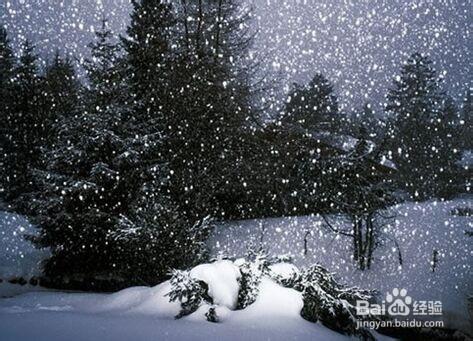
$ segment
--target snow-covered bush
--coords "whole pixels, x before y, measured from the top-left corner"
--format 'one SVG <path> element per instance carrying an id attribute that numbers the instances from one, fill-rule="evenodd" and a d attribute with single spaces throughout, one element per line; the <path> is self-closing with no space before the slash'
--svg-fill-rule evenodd
<path id="1" fill-rule="evenodd" d="M 299 307 L 295 309 L 304 319 L 313 322 L 319 321 L 327 327 L 340 332 L 351 335 L 360 335 L 366 338 L 372 338 L 367 331 L 356 329 L 357 316 L 355 317 L 357 300 L 371 300 L 373 292 L 353 287 L 348 287 L 339 283 L 331 272 L 317 264 L 305 270 L 300 271 L 296 266 L 288 262 L 280 262 L 271 264 L 263 251 L 251 253 L 247 259 L 240 258 L 233 262 L 229 260 L 219 260 L 212 263 L 199 265 L 188 271 L 174 270 L 170 282 L 171 290 L 168 294 L 170 301 L 179 301 L 181 305 L 181 310 L 176 318 L 182 317 L 194 313 L 211 322 L 221 322 L 220 310 L 225 311 L 249 309 L 266 309 L 266 301 L 271 295 L 267 289 L 268 285 L 285 287 L 291 290 L 281 288 L 284 294 L 295 295 L 296 300 L 300 300 Z M 248 308 L 255 302 L 255 308 Z"/>
<path id="2" fill-rule="evenodd" d="M 269 271 L 270 277 L 278 283 L 284 286 L 292 280 L 290 279 L 297 277 L 300 273 L 299 269 L 290 261 L 277 261 L 272 263 L 269 267 L 270 273 Z"/>
<path id="3" fill-rule="evenodd" d="M 241 276 L 238 282 L 240 287 L 238 293 L 238 300 L 237 309 L 244 309 L 255 301 L 258 296 L 259 289 L 259 285 L 261 281 L 261 278 L 265 269 L 264 263 L 259 259 L 255 259 L 254 261 L 250 261 L 244 260 L 237 264 L 240 269 Z"/>
<path id="4" fill-rule="evenodd" d="M 196 311 L 203 302 L 212 303 L 213 299 L 208 294 L 208 284 L 203 281 L 195 279 L 191 276 L 189 271 L 173 270 L 171 280 L 170 278 L 171 290 L 168 294 L 170 302 L 179 301 L 181 305 L 181 311 L 174 317 L 179 318 L 188 315 Z"/>
<path id="5" fill-rule="evenodd" d="M 254 254 L 253 260 L 241 260 L 237 262 L 241 275 L 239 279 L 239 288 L 237 309 L 244 309 L 255 301 L 259 292 L 259 286 L 262 276 L 269 273 L 269 264 L 266 258 L 266 254 L 263 251 L 258 253 Z"/>
<path id="6" fill-rule="evenodd" d="M 356 309 L 355 305 L 357 300 L 367 300 L 371 299 L 373 292 L 353 287 L 347 287 L 336 280 L 333 273 L 317 264 L 300 273 L 294 272 L 290 278 L 285 278 L 280 281 L 284 286 L 289 287 L 302 292 L 303 302 L 304 304 L 300 315 L 305 319 L 312 322 L 316 322 L 320 320 L 324 325 L 332 329 L 346 333 L 353 334 L 357 333 L 356 326 L 356 319 L 355 315 Z"/>
<path id="7" fill-rule="evenodd" d="M 212 306 L 212 308 L 211 306 L 206 314 L 205 314 L 207 321 L 216 323 L 220 321 L 218 316 L 217 314 L 216 307 Z"/>
<path id="8" fill-rule="evenodd" d="M 294 259 L 293 259 L 294 257 L 292 255 L 288 254 L 281 254 L 283 255 L 279 255 L 272 257 L 273 258 L 269 261 L 273 264 L 284 263 L 292 263 Z"/>
<path id="9" fill-rule="evenodd" d="M 196 311 L 201 305 L 212 305 L 215 309 L 220 307 L 231 310 L 236 309 L 239 286 L 240 271 L 234 263 L 228 260 L 223 260 L 196 266 L 189 271 L 173 270 L 170 282 L 171 289 L 168 295 L 171 302 L 176 301 L 180 302 L 181 306 L 181 311 L 175 318 L 179 318 L 190 314 Z M 217 320 L 217 311 L 212 312 L 209 308 L 207 319 L 210 321 Z"/>

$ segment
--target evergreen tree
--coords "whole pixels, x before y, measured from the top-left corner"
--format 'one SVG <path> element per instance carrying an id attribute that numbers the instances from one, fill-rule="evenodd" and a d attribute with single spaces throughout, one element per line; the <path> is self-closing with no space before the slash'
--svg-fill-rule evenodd
<path id="1" fill-rule="evenodd" d="M 105 125 L 111 125 L 118 129 L 120 125 L 124 125 L 128 121 L 132 120 L 132 112 L 135 109 L 132 104 L 132 94 L 130 94 L 129 77 L 127 74 L 127 64 L 121 47 L 119 43 L 115 41 L 112 33 L 107 24 L 107 19 L 103 18 L 101 29 L 95 33 L 96 37 L 95 41 L 89 44 L 92 58 L 85 60 L 84 66 L 88 79 L 88 89 L 86 90 L 85 103 L 86 111 L 93 112 L 97 115 L 105 119 Z M 121 127 L 121 129 L 131 129 L 131 127 L 125 128 Z"/>
<path id="2" fill-rule="evenodd" d="M 251 110 L 251 98 L 249 88 L 249 70 L 250 66 L 247 62 L 248 50 L 252 40 L 248 33 L 248 12 L 235 0 L 205 2 L 199 1 L 182 2 L 176 9 L 177 13 L 179 38 L 178 42 L 179 52 L 175 62 L 176 82 L 172 96 L 173 103 L 172 114 L 166 117 L 166 159 L 170 161 L 170 166 L 174 173 L 171 179 L 172 190 L 177 201 L 184 203 L 185 213 L 194 218 L 208 215 L 223 216 L 231 214 L 235 201 L 245 190 L 244 183 L 246 174 L 242 160 L 246 131 Z"/>
<path id="3" fill-rule="evenodd" d="M 450 198 L 456 194 L 464 192 L 463 183 L 464 176 L 459 162 L 463 153 L 464 140 L 463 131 L 464 126 L 462 121 L 461 114 L 459 109 L 451 97 L 446 96 L 442 104 L 441 113 L 441 119 L 437 119 L 434 124 L 434 128 L 437 135 L 435 147 L 440 163 L 437 171 L 436 194 L 446 198 Z"/>
<path id="4" fill-rule="evenodd" d="M 329 81 L 321 74 L 316 74 L 307 86 L 302 86 L 295 84 L 293 89 L 290 93 L 286 104 L 284 121 L 292 124 L 296 124 L 309 131 L 324 130 L 329 131 L 335 129 L 338 111 L 338 102 L 333 90 L 333 88 Z"/>
<path id="5" fill-rule="evenodd" d="M 270 192 L 273 197 L 271 205 L 277 207 L 278 214 L 291 215 L 317 212 L 327 204 L 327 199 L 322 188 L 323 178 L 328 169 L 324 169 L 323 157 L 319 137 L 328 138 L 336 133 L 333 123 L 337 119 L 338 109 L 337 99 L 329 82 L 322 74 L 316 74 L 308 85 L 302 86 L 295 84 L 288 96 L 283 115 L 280 120 L 266 129 L 269 139 L 264 153 L 259 157 L 267 162 L 270 166 L 263 167 L 262 173 L 266 175 L 265 182 L 270 184 L 269 190 L 263 187 L 262 191 Z"/>
<path id="6" fill-rule="evenodd" d="M 352 123 L 352 130 L 349 135 L 355 136 L 359 134 L 361 129 L 367 133 L 366 138 L 374 142 L 379 143 L 383 139 L 385 131 L 385 124 L 381 118 L 379 117 L 379 113 L 375 112 L 373 108 L 370 103 L 366 103 L 360 111 L 356 113 Z"/>
<path id="7" fill-rule="evenodd" d="M 167 114 L 169 103 L 169 89 L 172 78 L 172 66 L 170 62 L 172 58 L 172 30 L 175 23 L 171 4 L 166 1 L 142 0 L 132 0 L 133 10 L 131 16 L 131 22 L 127 29 L 127 37 L 121 39 L 126 53 L 130 87 L 133 96 L 136 125 L 144 130 L 148 129 L 151 134 L 162 132 L 162 116 Z"/>
<path id="8" fill-rule="evenodd" d="M 37 57 L 34 53 L 34 48 L 29 41 L 26 41 L 18 64 L 14 70 L 12 89 L 11 106 L 4 123 L 6 133 L 4 149 L 4 160 L 6 179 L 6 200 L 14 204 L 21 211 L 22 202 L 17 200 L 21 194 L 29 191 L 33 186 L 32 169 L 40 164 L 40 149 L 46 142 L 49 133 L 48 114 L 43 105 L 41 89 L 41 78 L 38 73 L 37 62 Z"/>
<path id="9" fill-rule="evenodd" d="M 131 82 L 137 110 L 136 124 L 145 126 L 149 133 L 162 135 L 164 145 L 157 157 L 167 164 L 171 172 L 170 189 L 173 200 L 182 204 L 182 212 L 192 221 L 208 215 L 225 214 L 233 204 L 233 198 L 244 190 L 241 179 L 241 142 L 250 106 L 247 69 L 244 63 L 250 41 L 247 36 L 247 14 L 236 1 L 226 1 L 212 2 L 192 1 L 176 3 L 143 0 L 135 2 L 127 39 L 123 39 L 129 65 L 129 72 L 132 76 Z"/>
<path id="10" fill-rule="evenodd" d="M 10 42 L 8 38 L 7 31 L 0 25 L 0 98 L 2 99 L 0 102 L 0 121 L 3 123 L 0 128 L 0 195 L 3 195 L 10 178 L 13 174 L 9 174 L 7 170 L 8 155 L 12 150 L 8 148 L 13 137 L 8 130 L 9 124 L 6 124 L 13 119 L 13 80 L 16 62 L 13 52 L 10 46 Z"/>
<path id="11" fill-rule="evenodd" d="M 104 36 L 103 30 L 96 33 L 97 41 L 91 45 L 93 61 L 87 61 L 86 67 L 90 89 L 85 92 L 85 100 L 75 112 L 65 114 L 58 118 L 53 127 L 57 133 L 51 144 L 43 150 L 44 166 L 35 171 L 39 189 L 35 194 L 32 207 L 34 220 L 40 228 L 40 235 L 32 239 L 40 247 L 49 247 L 53 254 L 47 261 L 44 268 L 45 275 L 51 279 L 54 286 L 103 289 L 97 278 L 108 281 L 109 288 L 116 288 L 131 280 L 129 273 L 123 274 L 121 265 L 118 261 L 118 245 L 110 235 L 117 230 L 121 217 L 127 214 L 140 189 L 142 175 L 137 168 L 140 162 L 140 153 L 146 153 L 146 139 L 128 132 L 118 109 L 117 100 L 123 97 L 120 88 L 109 80 L 116 75 L 112 72 L 116 66 L 111 61 L 117 60 L 117 48 L 110 42 L 111 36 Z M 68 81 L 67 72 L 54 72 L 59 79 L 54 78 L 58 83 Z M 115 91 L 112 97 L 111 90 Z"/>
<path id="12" fill-rule="evenodd" d="M 439 189 L 438 183 L 439 175 L 439 170 L 449 167 L 449 158 L 444 158 L 445 154 L 440 152 L 446 142 L 447 136 L 439 136 L 438 124 L 447 124 L 445 115 L 441 107 L 445 97 L 440 88 L 439 80 L 430 60 L 418 53 L 414 53 L 402 67 L 401 75 L 396 77 L 393 88 L 389 91 L 387 111 L 391 118 L 392 122 L 389 132 L 388 143 L 394 161 L 398 167 L 399 183 L 401 187 L 406 190 L 417 199 L 422 199 L 436 194 Z M 446 153 L 456 154 L 454 150 L 450 150 Z"/>
<path id="13" fill-rule="evenodd" d="M 35 197 L 35 221 L 41 228 L 39 236 L 33 239 L 39 247 L 49 247 L 53 253 L 45 266 L 45 273 L 56 286 L 79 288 L 110 289 L 136 284 L 155 284 L 166 277 L 170 267 L 183 267 L 203 260 L 205 253 L 204 239 L 208 230 L 207 222 L 192 224 L 180 215 L 178 209 L 167 193 L 169 171 L 164 163 L 157 157 L 162 147 L 159 132 L 152 124 L 149 128 L 140 111 L 141 106 L 129 108 L 123 105 L 128 89 L 118 76 L 123 67 L 118 48 L 111 42 L 113 38 L 104 25 L 97 35 L 97 40 L 91 45 L 93 59 L 86 63 L 89 84 L 84 109 L 74 117 L 65 117 L 57 123 L 56 128 L 59 133 L 55 142 L 43 154 L 47 167 L 36 172 L 40 188 Z"/>
<path id="14" fill-rule="evenodd" d="M 462 140 L 463 140 L 462 149 L 469 150 L 473 149 L 473 118 L 472 89 L 468 88 L 465 93 L 461 109 L 461 120 L 460 124 L 462 127 L 461 132 Z"/>
<path id="15" fill-rule="evenodd" d="M 60 56 L 59 52 L 57 51 L 52 62 L 47 67 L 43 80 L 42 89 L 44 104 L 48 111 L 49 124 L 50 126 L 55 122 L 64 117 L 69 116 L 73 116 L 76 112 L 79 105 L 80 87 L 81 87 L 76 75 L 72 62 L 68 57 L 64 58 Z"/>
<path id="16" fill-rule="evenodd" d="M 146 140 L 127 132 L 115 105 L 115 98 L 121 97 L 117 87 L 109 79 L 114 75 L 112 71 L 115 66 L 112 62 L 118 58 L 116 47 L 110 42 L 111 36 L 103 31 L 97 32 L 97 41 L 91 45 L 93 61 L 87 61 L 87 74 L 89 75 L 90 91 L 86 92 L 86 99 L 82 109 L 72 116 L 63 116 L 56 122 L 54 127 L 58 133 L 53 142 L 42 154 L 46 164 L 36 174 L 39 187 L 33 202 L 34 220 L 41 228 L 39 236 L 33 239 L 39 247 L 50 247 L 52 255 L 45 265 L 44 272 L 56 286 L 73 286 L 81 288 L 94 287 L 100 289 L 97 279 L 101 276 L 110 282 L 112 286 L 119 286 L 131 279 L 121 272 L 122 268 L 117 260 L 118 247 L 110 235 L 117 230 L 121 217 L 127 214 L 140 189 L 142 175 L 136 169 L 140 161 L 140 153 L 146 153 Z M 114 96 L 111 96 L 110 89 L 114 90 Z"/>

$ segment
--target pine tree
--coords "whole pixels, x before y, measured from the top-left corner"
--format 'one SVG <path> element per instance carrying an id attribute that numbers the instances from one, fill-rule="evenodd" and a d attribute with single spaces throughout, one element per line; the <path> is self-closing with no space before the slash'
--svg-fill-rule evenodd
<path id="1" fill-rule="evenodd" d="M 47 166 L 36 172 L 40 188 L 36 195 L 34 203 L 36 210 L 34 222 L 41 228 L 39 236 L 33 239 L 39 247 L 49 247 L 53 253 L 45 266 L 45 274 L 58 286 L 91 289 L 116 288 L 136 284 L 155 284 L 167 277 L 169 268 L 186 266 L 202 260 L 206 257 L 204 240 L 208 231 L 208 224 L 190 222 L 179 214 L 178 206 L 169 198 L 167 187 L 169 170 L 159 157 L 162 146 L 160 131 L 143 117 L 142 106 L 127 106 L 127 82 L 121 82 L 119 77 L 125 65 L 104 24 L 97 34 L 97 39 L 91 46 L 93 59 L 86 63 L 89 85 L 83 109 L 77 115 L 60 120 L 55 127 L 59 133 L 55 142 L 42 154 Z"/>
<path id="2" fill-rule="evenodd" d="M 17 201 L 22 194 L 28 192 L 33 186 L 32 170 L 40 163 L 39 155 L 41 147 L 46 143 L 49 132 L 48 113 L 45 109 L 41 91 L 41 78 L 38 71 L 37 62 L 37 57 L 34 53 L 34 48 L 29 41 L 26 41 L 18 64 L 14 70 L 12 89 L 11 108 L 4 123 L 6 134 L 4 150 L 4 159 L 6 178 L 6 200 L 16 206 L 21 211 L 22 201 Z"/>
<path id="3" fill-rule="evenodd" d="M 6 30 L 0 25 L 0 98 L 2 99 L 0 102 L 0 121 L 3 123 L 0 129 L 0 195 L 3 195 L 10 178 L 13 174 L 9 174 L 7 170 L 8 154 L 13 150 L 7 148 L 12 141 L 9 140 L 13 137 L 8 132 L 9 123 L 12 119 L 13 111 L 13 78 L 16 65 L 16 60 L 12 51 Z"/>
<path id="4" fill-rule="evenodd" d="M 445 198 L 449 198 L 463 191 L 462 180 L 465 177 L 461 173 L 461 168 L 459 164 L 462 155 L 462 151 L 464 143 L 464 136 L 462 136 L 462 132 L 463 127 L 460 110 L 451 97 L 445 95 L 441 109 L 441 117 L 434 122 L 434 129 L 437 137 L 435 141 L 435 149 L 439 162 L 436 181 L 436 194 Z"/>
<path id="5" fill-rule="evenodd" d="M 127 72 L 131 75 L 129 81 L 134 103 L 136 123 L 142 129 L 150 128 L 150 133 L 162 132 L 162 116 L 168 114 L 170 81 L 172 81 L 172 67 L 169 62 L 172 58 L 172 29 L 175 22 L 171 4 L 166 1 L 142 0 L 132 0 L 133 10 L 131 16 L 131 22 L 127 29 L 127 37 L 122 37 L 122 41 L 126 54 Z"/>
<path id="6" fill-rule="evenodd" d="M 168 165 L 171 172 L 170 190 L 174 201 L 182 204 L 182 212 L 192 221 L 208 215 L 220 215 L 233 205 L 233 198 L 244 190 L 241 179 L 241 141 L 249 110 L 249 93 L 247 72 L 243 64 L 250 41 L 246 35 L 247 15 L 235 1 L 204 2 L 194 1 L 169 3 L 143 0 L 135 2 L 131 23 L 127 31 L 129 37 L 123 39 L 129 65 L 129 73 L 133 75 L 130 81 L 137 109 L 136 125 L 145 125 L 150 134 L 161 134 L 164 144 L 159 156 L 155 155 Z"/>
<path id="7" fill-rule="evenodd" d="M 396 77 L 393 88 L 389 92 L 387 110 L 392 122 L 389 132 L 388 144 L 393 160 L 398 167 L 399 183 L 401 187 L 406 190 L 416 199 L 421 199 L 434 195 L 437 191 L 438 169 L 444 167 L 444 161 L 439 152 L 439 146 L 443 143 L 436 130 L 437 122 L 444 119 L 442 111 L 442 104 L 444 97 L 439 84 L 439 80 L 430 60 L 418 53 L 414 53 L 402 67 L 401 75 Z"/>
<path id="8" fill-rule="evenodd" d="M 87 62 L 87 71 L 90 88 L 86 93 L 85 103 L 81 104 L 81 110 L 72 116 L 64 115 L 55 123 L 54 128 L 58 133 L 53 142 L 43 152 L 44 166 L 39 168 L 35 174 L 40 188 L 35 194 L 33 204 L 34 220 L 40 228 L 40 235 L 32 239 L 40 247 L 50 247 L 52 255 L 45 264 L 44 272 L 56 286 L 70 286 L 78 288 L 92 288 L 101 289 L 97 279 L 101 277 L 113 288 L 122 286 L 124 282 L 130 283 L 133 279 L 129 277 L 130 272 L 124 272 L 118 256 L 128 250 L 122 250 L 113 235 L 119 228 L 120 222 L 130 211 L 133 203 L 139 195 L 146 175 L 141 167 L 148 167 L 150 164 L 141 163 L 141 156 L 156 148 L 156 144 L 150 144 L 146 137 L 127 130 L 127 125 L 121 115 L 122 111 L 118 109 L 118 99 L 123 98 L 118 85 L 111 81 L 112 77 L 118 77 L 113 71 L 116 66 L 114 62 L 118 60 L 118 50 L 111 42 L 112 37 L 104 30 L 97 32 L 97 41 L 91 45 L 93 60 Z M 67 75 L 62 72 L 60 81 L 67 81 Z"/>
<path id="9" fill-rule="evenodd" d="M 81 86 L 77 78 L 73 64 L 69 57 L 64 58 L 60 56 L 59 51 L 57 51 L 52 62 L 47 66 L 42 85 L 42 93 L 44 97 L 45 105 L 48 111 L 49 121 L 48 125 L 52 125 L 60 119 L 69 116 L 75 115 L 79 105 L 80 90 Z"/>
<path id="10" fill-rule="evenodd" d="M 385 132 L 383 120 L 379 117 L 379 113 L 375 112 L 373 108 L 370 103 L 366 103 L 361 110 L 355 114 L 355 117 L 352 123 L 352 131 L 349 133 L 353 136 L 356 136 L 360 131 L 360 129 L 364 130 L 367 134 L 366 138 L 367 138 L 374 142 L 378 143 L 382 141 Z"/>
<path id="11" fill-rule="evenodd" d="M 228 0 L 211 2 L 194 1 L 182 2 L 177 8 L 177 14 L 179 37 L 177 44 L 180 53 L 175 60 L 176 81 L 172 95 L 173 104 L 172 113 L 166 117 L 166 155 L 174 173 L 171 179 L 171 184 L 176 200 L 185 203 L 185 213 L 192 217 L 199 217 L 207 215 L 223 216 L 230 213 L 234 205 L 234 200 L 244 191 L 245 175 L 242 162 L 242 150 L 245 145 L 244 138 L 251 110 L 247 56 L 251 40 L 248 34 L 248 13 L 237 1 Z"/>
<path id="12" fill-rule="evenodd" d="M 293 89 L 290 93 L 286 104 L 284 122 L 298 125 L 304 129 L 311 131 L 324 130 L 329 131 L 335 129 L 335 122 L 338 112 L 338 102 L 333 90 L 333 88 L 329 81 L 321 74 L 316 74 L 307 86 L 302 86 L 295 84 Z"/>
<path id="13" fill-rule="evenodd" d="M 128 95 L 129 91 L 128 87 L 125 61 L 122 55 L 122 51 L 121 47 L 117 42 L 113 41 L 114 37 L 107 24 L 107 19 L 103 18 L 101 28 L 95 33 L 96 37 L 95 41 L 89 44 L 92 58 L 85 61 L 84 65 L 89 83 L 90 88 L 86 97 L 87 101 L 86 105 L 89 110 L 101 112 L 109 112 L 113 111 L 115 115 L 125 115 L 127 111 L 131 110 L 130 106 L 131 96 Z"/>
<path id="14" fill-rule="evenodd" d="M 391 174 L 379 164 L 381 158 L 384 153 L 383 145 L 374 145 L 367 140 L 368 133 L 362 128 L 357 136 L 358 140 L 355 147 L 352 151 L 326 161 L 325 169 L 327 169 L 324 181 L 328 183 L 325 190 L 331 204 L 331 209 L 347 217 L 351 226 L 350 230 L 340 229 L 332 226 L 329 220 L 325 219 L 326 225 L 338 234 L 352 238 L 353 258 L 360 270 L 369 269 L 372 263 L 374 251 L 381 242 L 382 227 L 387 222 L 385 216 L 390 216 L 385 212 L 397 202 L 393 194 L 394 190 L 392 184 Z"/>
<path id="15" fill-rule="evenodd" d="M 461 131 L 462 141 L 463 139 L 462 149 L 469 150 L 473 149 L 473 110 L 472 97 L 473 90 L 470 88 L 468 88 L 465 93 L 461 109 L 461 118 L 460 125 L 462 126 Z"/>

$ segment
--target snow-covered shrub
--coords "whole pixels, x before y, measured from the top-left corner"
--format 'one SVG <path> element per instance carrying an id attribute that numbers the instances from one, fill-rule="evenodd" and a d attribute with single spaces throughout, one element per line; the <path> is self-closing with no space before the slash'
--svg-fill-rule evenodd
<path id="1" fill-rule="evenodd" d="M 210 263 L 206 263 L 196 266 L 188 271 L 174 270 L 170 282 L 171 290 L 167 295 L 171 301 L 178 301 L 181 305 L 181 312 L 175 317 L 178 318 L 193 313 L 200 307 L 204 305 L 211 305 L 216 308 L 223 308 L 227 310 L 234 310 L 237 305 L 237 300 L 239 288 L 238 280 L 240 276 L 239 268 L 232 262 L 228 260 L 223 260 Z M 213 312 L 209 311 L 209 319 L 218 319 L 217 315 L 217 311 Z"/>
<path id="2" fill-rule="evenodd" d="M 196 311 L 202 303 L 207 302 L 211 304 L 214 302 L 208 294 L 208 285 L 203 281 L 198 280 L 192 277 L 189 271 L 173 270 L 171 280 L 170 278 L 171 290 L 168 295 L 171 302 L 179 301 L 181 305 L 181 311 L 174 317 L 179 318 L 188 315 Z"/>
<path id="3" fill-rule="evenodd" d="M 238 281 L 241 276 L 238 266 L 231 261 L 227 260 L 222 260 L 211 263 L 201 264 L 195 267 L 190 270 L 190 276 L 198 280 L 205 282 L 208 286 L 208 294 L 212 299 L 214 304 L 220 307 L 225 307 L 231 310 L 236 309 L 238 298 L 239 285 Z"/>
<path id="4" fill-rule="evenodd" d="M 241 276 L 239 282 L 240 288 L 239 288 L 237 309 L 243 309 L 254 302 L 256 300 L 258 293 L 258 287 L 261 280 L 261 272 L 256 268 L 255 268 L 253 263 L 247 262 L 245 261 L 240 267 Z"/>
<path id="5" fill-rule="evenodd" d="M 259 286 L 262 276 L 269 273 L 269 263 L 263 250 L 258 253 L 252 254 L 252 260 L 244 260 L 238 263 L 241 275 L 238 281 L 239 283 L 239 288 L 237 309 L 244 309 L 255 301 L 259 292 Z"/>
<path id="6" fill-rule="evenodd" d="M 367 300 L 371 299 L 373 292 L 353 287 L 347 287 L 336 280 L 333 274 L 321 266 L 316 264 L 300 273 L 294 272 L 291 277 L 281 280 L 281 284 L 302 292 L 304 304 L 300 315 L 305 319 L 312 322 L 316 322 L 320 320 L 324 325 L 332 329 L 349 334 L 359 333 L 356 329 L 356 323 L 357 319 L 355 316 L 357 300 Z"/>
<path id="7" fill-rule="evenodd" d="M 167 295 L 172 302 L 177 301 L 181 304 L 181 309 L 176 319 L 193 313 L 200 314 L 209 322 L 219 322 L 225 319 L 226 312 L 245 309 L 257 300 L 256 309 L 267 309 L 268 291 L 268 285 L 275 287 L 283 286 L 294 290 L 280 288 L 281 292 L 292 296 L 294 300 L 299 300 L 295 313 L 300 313 L 301 317 L 308 321 L 315 322 L 319 321 L 327 327 L 346 334 L 362 336 L 369 339 L 371 335 L 366 330 L 356 330 L 356 300 L 371 300 L 373 292 L 343 285 L 338 282 L 333 274 L 320 265 L 315 265 L 305 270 L 301 271 L 291 263 L 281 262 L 272 264 L 268 261 L 265 252 L 253 253 L 250 259 L 222 260 L 196 266 L 188 271 L 174 270 L 170 282 L 171 290 Z"/>
<path id="8" fill-rule="evenodd" d="M 287 285 L 291 280 L 299 275 L 299 269 L 295 265 L 290 262 L 281 262 L 275 263 L 269 266 L 270 273 L 270 277 L 278 283 L 284 286 L 291 286 Z"/>
<path id="9" fill-rule="evenodd" d="M 215 306 L 211 306 L 213 307 L 210 307 L 207 313 L 205 314 L 207 321 L 216 323 L 220 321 L 216 311 L 216 307 Z"/>

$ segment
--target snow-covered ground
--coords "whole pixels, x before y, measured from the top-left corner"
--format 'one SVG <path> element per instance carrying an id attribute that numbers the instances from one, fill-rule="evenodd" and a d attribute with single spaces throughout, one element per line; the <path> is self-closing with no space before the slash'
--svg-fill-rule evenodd
<path id="1" fill-rule="evenodd" d="M 173 318 L 179 311 L 179 303 L 169 302 L 170 283 L 166 282 L 155 287 L 134 287 L 113 294 L 69 293 L 50 291 L 40 292 L 38 287 L 23 287 L 0 282 L 0 293 L 17 294 L 12 289 L 19 291 L 34 291 L 0 299 L 0 340 L 7 340 L 132 340 L 340 340 L 348 338 L 321 325 L 308 322 L 300 317 L 302 299 L 299 292 L 280 286 L 268 278 L 263 278 L 257 301 L 242 311 L 229 310 L 235 305 L 236 275 L 233 268 L 224 261 L 193 268 L 192 275 L 210 283 L 209 292 L 220 305 L 217 310 L 221 323 L 206 322 L 204 314 L 210 307 L 204 306 L 194 313 L 179 320 Z M 466 297 L 473 292 L 473 240 L 465 235 L 464 231 L 473 229 L 472 217 L 450 215 L 453 208 L 473 206 L 473 200 L 466 198 L 448 202 L 408 203 L 394 208 L 397 215 L 395 223 L 385 232 L 398 241 L 402 250 L 403 266 L 399 267 L 397 251 L 389 240 L 376 251 L 373 269 L 364 272 L 356 271 L 350 259 L 350 242 L 344 237 L 335 235 L 324 227 L 318 217 L 299 217 L 231 222 L 218 226 L 209 242 L 214 255 L 223 252 L 236 257 L 244 255 L 249 245 L 259 246 L 261 242 L 270 255 L 292 254 L 296 265 L 305 266 L 318 262 L 335 272 L 348 284 L 377 289 L 382 293 L 398 288 L 405 288 L 414 300 L 442 300 L 444 312 L 443 318 L 447 326 L 459 328 L 471 333 Z M 38 262 L 47 255 L 32 248 L 18 236 L 32 229 L 28 222 L 17 215 L 1 214 L 0 219 L 1 252 L 0 277 L 37 274 Z M 435 272 L 430 271 L 433 250 L 439 251 L 439 260 Z M 312 231 L 307 245 L 308 255 L 303 254 L 304 236 L 307 230 Z"/>
<path id="2" fill-rule="evenodd" d="M 473 334 L 471 317 L 468 311 L 467 297 L 473 295 L 473 237 L 469 237 L 463 232 L 473 229 L 473 217 L 452 215 L 451 210 L 457 207 L 473 207 L 473 198 L 468 197 L 445 202 L 433 201 L 422 203 L 406 203 L 392 208 L 396 216 L 391 227 L 386 227 L 386 235 L 398 241 L 402 252 L 403 265 L 399 266 L 397 250 L 393 241 L 387 240 L 384 245 L 375 250 L 372 269 L 365 271 L 356 270 L 351 259 L 351 243 L 347 237 L 334 234 L 323 223 L 323 219 L 316 217 L 293 217 L 231 222 L 218 227 L 210 242 L 214 254 L 221 252 L 229 256 L 239 257 L 245 254 L 248 247 L 262 245 L 270 255 L 291 255 L 298 266 L 306 266 L 317 262 L 334 272 L 347 284 L 378 290 L 382 300 L 386 293 L 394 288 L 405 288 L 414 300 L 442 300 L 443 310 L 443 319 L 446 326 L 461 329 Z M 439 253 L 435 273 L 430 269 L 434 250 Z M 307 243 L 308 254 L 304 256 L 304 237 L 307 230 L 311 233 Z"/>
<path id="3" fill-rule="evenodd" d="M 214 299 L 214 303 L 220 305 L 217 310 L 221 323 L 206 322 L 205 314 L 210 306 L 204 305 L 191 315 L 178 320 L 174 318 L 180 311 L 179 303 L 169 301 L 170 282 L 166 282 L 155 287 L 134 287 L 112 294 L 60 292 L 45 289 L 37 286 L 12 284 L 7 280 L 20 277 L 27 279 L 40 274 L 40 263 L 48 254 L 47 250 L 39 251 L 23 238 L 23 234 L 32 234 L 36 232 L 26 219 L 18 215 L 2 212 L 0 216 L 0 276 L 3 280 L 0 285 L 0 341 L 16 340 L 196 340 L 258 340 L 262 339 L 281 340 L 346 340 L 346 337 L 323 326 L 305 321 L 300 315 L 302 304 L 301 294 L 295 290 L 284 288 L 268 278 L 263 279 L 260 286 L 260 294 L 256 302 L 244 310 L 236 311 L 229 310 L 235 306 L 238 289 L 236 267 L 226 261 L 198 266 L 191 271 L 192 276 L 209 282 L 209 293 Z"/>
<path id="4" fill-rule="evenodd" d="M 209 310 L 209 305 L 204 305 L 191 315 L 178 320 L 173 318 L 180 312 L 180 304 L 176 302 L 169 302 L 168 294 L 172 288 L 168 281 L 155 287 L 134 287 L 112 294 L 42 292 L 33 292 L 0 300 L 0 339 L 4 341 L 17 340 L 216 340 L 345 340 L 349 338 L 320 325 L 306 321 L 299 315 L 303 305 L 301 293 L 294 290 L 282 287 L 269 278 L 263 278 L 260 285 L 260 292 L 256 301 L 244 310 L 234 311 L 230 310 L 236 302 L 238 291 L 236 272 L 238 268 L 229 261 L 221 261 L 210 264 L 201 265 L 193 269 L 192 275 L 209 283 L 209 293 L 214 299 L 214 303 L 218 304 L 217 313 L 220 319 L 219 323 L 206 322 L 205 313 Z"/>

